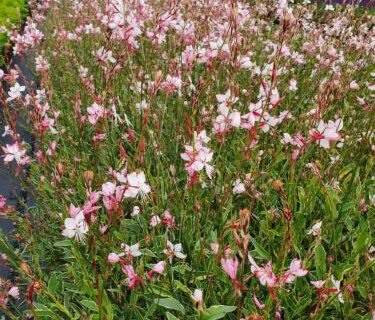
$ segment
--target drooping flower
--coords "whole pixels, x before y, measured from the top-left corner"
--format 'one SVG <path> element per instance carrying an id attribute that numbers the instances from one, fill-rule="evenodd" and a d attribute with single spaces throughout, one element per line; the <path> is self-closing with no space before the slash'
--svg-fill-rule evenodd
<path id="1" fill-rule="evenodd" d="M 226 259 L 222 258 L 221 260 L 221 264 L 223 269 L 232 280 L 236 280 L 237 278 L 238 261 L 235 257 L 235 259 L 228 258 Z"/>
<path id="2" fill-rule="evenodd" d="M 132 290 L 136 289 L 138 285 L 142 285 L 144 282 L 142 278 L 136 274 L 134 270 L 132 265 L 123 265 L 122 267 L 122 271 L 127 275 L 126 284 L 131 290 Z"/>
<path id="3" fill-rule="evenodd" d="M 203 305 L 203 291 L 200 289 L 195 289 L 193 295 L 192 293 L 191 297 L 195 303 L 195 307 L 198 309 L 202 309 Z"/>

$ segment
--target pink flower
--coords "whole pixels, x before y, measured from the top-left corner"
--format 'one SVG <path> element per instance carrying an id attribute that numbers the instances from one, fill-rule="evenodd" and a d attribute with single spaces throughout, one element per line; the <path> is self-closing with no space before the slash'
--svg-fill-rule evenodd
<path id="1" fill-rule="evenodd" d="M 242 128 L 249 130 L 253 128 L 256 122 L 258 122 L 261 118 L 262 112 L 263 114 L 262 105 L 262 101 L 257 102 L 256 104 L 252 103 L 251 102 L 248 108 L 249 112 L 241 117 L 241 118 L 245 120 L 241 125 Z"/>
<path id="2" fill-rule="evenodd" d="M 112 264 L 114 264 L 120 261 L 120 256 L 115 253 L 110 253 L 108 256 L 108 261 Z"/>
<path id="3" fill-rule="evenodd" d="M 175 219 L 168 210 L 165 210 L 163 214 L 162 224 L 166 225 L 168 229 L 172 229 L 174 227 L 175 223 Z"/>
<path id="4" fill-rule="evenodd" d="M 237 276 L 238 262 L 237 258 L 233 259 L 230 258 L 226 259 L 222 258 L 221 260 L 221 264 L 223 269 L 232 280 L 236 280 Z"/>
<path id="5" fill-rule="evenodd" d="M 276 285 L 278 280 L 272 269 L 272 264 L 270 260 L 268 263 L 264 266 L 266 267 L 259 267 L 255 262 L 253 258 L 249 255 L 249 260 L 251 264 L 251 271 L 258 279 L 263 286 L 267 286 L 269 288 L 274 288 Z"/>
<path id="6" fill-rule="evenodd" d="M 218 103 L 218 105 L 219 111 L 221 107 L 230 107 L 234 105 L 239 99 L 238 97 L 235 97 L 231 95 L 231 93 L 230 89 L 228 89 L 225 94 L 218 94 L 216 95 L 216 99 Z"/>
<path id="7" fill-rule="evenodd" d="M 94 103 L 89 107 L 87 109 L 89 122 L 93 125 L 95 125 L 99 120 L 100 119 L 104 117 L 105 109 L 101 106 L 96 103 Z"/>
<path id="8" fill-rule="evenodd" d="M 359 88 L 359 87 L 358 83 L 354 80 L 350 82 L 349 87 L 350 89 L 354 90 L 358 90 Z"/>
<path id="9" fill-rule="evenodd" d="M 154 265 L 154 268 L 153 266 L 152 271 L 158 273 L 158 274 L 162 274 L 164 271 L 166 265 L 164 261 L 161 261 Z"/>
<path id="10" fill-rule="evenodd" d="M 74 219 L 79 213 L 81 211 L 80 207 L 76 207 L 72 204 L 70 204 L 69 211 L 69 213 L 70 217 Z"/>
<path id="11" fill-rule="evenodd" d="M 138 285 L 142 285 L 144 282 L 142 278 L 135 273 L 132 265 L 124 265 L 122 266 L 122 270 L 127 276 L 126 285 L 132 290 L 136 289 Z"/>
<path id="12" fill-rule="evenodd" d="M 233 194 L 241 194 L 245 192 L 246 190 L 244 183 L 242 183 L 240 179 L 236 179 L 236 180 L 233 185 Z"/>
<path id="13" fill-rule="evenodd" d="M 199 138 L 193 146 L 185 145 L 185 152 L 180 154 L 181 158 L 186 161 L 185 168 L 188 174 L 190 179 L 202 170 L 205 169 L 207 176 L 211 179 L 213 174 L 214 168 L 209 164 L 213 158 L 213 152 L 207 147 L 203 146 L 204 141 L 209 141 L 209 138 L 205 136 L 204 138 L 200 137 L 200 133 L 199 135 L 195 133 L 196 137 Z"/>
<path id="14" fill-rule="evenodd" d="M 147 277 L 150 281 L 154 281 L 155 277 L 154 278 L 154 273 L 161 274 L 163 274 L 166 265 L 165 261 L 161 261 L 159 262 L 153 266 L 153 268 L 148 272 L 147 273 Z"/>
<path id="15" fill-rule="evenodd" d="M 315 288 L 320 289 L 325 285 L 326 281 L 324 280 L 320 280 L 316 281 L 310 281 L 310 282 Z"/>
<path id="16" fill-rule="evenodd" d="M 112 64 L 116 62 L 115 58 L 112 56 L 112 52 L 111 50 L 107 50 L 103 47 L 101 47 L 95 52 L 94 53 L 95 56 L 98 61 L 105 63 L 109 62 L 112 63 Z"/>
<path id="17" fill-rule="evenodd" d="M 336 141 L 340 141 L 341 137 L 338 132 L 342 129 L 343 125 L 343 123 L 342 119 L 338 119 L 334 122 L 330 120 L 327 124 L 322 121 L 323 120 L 320 121 L 318 126 L 316 129 L 310 130 L 310 136 L 313 141 L 315 141 L 319 142 L 320 146 L 326 149 L 330 147 L 330 142 Z"/>
<path id="18" fill-rule="evenodd" d="M 290 265 L 289 269 L 282 277 L 282 282 L 285 283 L 292 283 L 296 277 L 301 277 L 305 276 L 308 272 L 308 271 L 302 268 L 302 264 L 301 260 L 295 259 L 293 259 Z"/>
<path id="19" fill-rule="evenodd" d="M 35 58 L 36 70 L 36 71 L 41 72 L 46 72 L 49 68 L 50 66 L 48 62 L 43 56 L 39 55 L 39 56 Z"/>
<path id="20" fill-rule="evenodd" d="M 19 288 L 16 286 L 14 286 L 10 288 L 8 292 L 9 295 L 16 299 L 19 299 Z"/>
<path id="21" fill-rule="evenodd" d="M 163 82 L 162 85 L 163 90 L 167 92 L 167 93 L 171 93 L 175 91 L 181 90 L 182 86 L 182 80 L 178 77 L 167 75 L 166 79 L 167 80 Z"/>

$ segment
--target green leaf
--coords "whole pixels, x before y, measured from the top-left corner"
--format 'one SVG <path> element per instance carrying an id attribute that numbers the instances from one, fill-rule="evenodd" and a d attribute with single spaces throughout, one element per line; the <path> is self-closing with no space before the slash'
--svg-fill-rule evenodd
<path id="1" fill-rule="evenodd" d="M 178 289 L 188 294 L 190 294 L 190 291 L 188 287 L 180 282 L 181 281 L 175 280 L 174 279 L 174 284 L 176 287 Z"/>
<path id="2" fill-rule="evenodd" d="M 54 246 L 57 247 L 70 247 L 72 244 L 71 240 L 67 239 L 66 240 L 58 241 L 54 243 Z"/>
<path id="3" fill-rule="evenodd" d="M 169 312 L 166 312 L 167 320 L 180 320 L 178 318 Z"/>
<path id="4" fill-rule="evenodd" d="M 212 306 L 203 312 L 203 319 L 206 320 L 214 320 L 223 318 L 226 314 L 231 312 L 235 311 L 237 307 L 235 306 L 215 305 L 216 306 Z"/>
<path id="5" fill-rule="evenodd" d="M 164 298 L 160 299 L 154 299 L 154 302 L 160 306 L 162 306 L 168 309 L 170 309 L 178 311 L 182 313 L 185 313 L 185 310 L 182 304 L 177 300 L 173 298 Z"/>
<path id="6" fill-rule="evenodd" d="M 58 291 L 57 290 L 59 282 L 57 277 L 55 273 L 53 273 L 50 278 L 48 282 L 48 291 L 54 294 Z"/>
<path id="7" fill-rule="evenodd" d="M 254 246 L 255 250 L 258 254 L 260 258 L 267 259 L 268 259 L 268 254 L 266 250 L 253 238 L 250 239 L 251 242 Z"/>
<path id="8" fill-rule="evenodd" d="M 99 310 L 99 307 L 98 309 L 97 303 L 91 300 L 83 300 L 79 303 L 82 303 L 80 304 L 86 307 L 92 311 L 97 312 L 98 314 Z"/>
<path id="9" fill-rule="evenodd" d="M 320 243 L 315 249 L 315 266 L 317 274 L 317 277 L 320 279 L 324 279 L 326 270 L 326 253 L 324 248 Z"/>
<path id="10" fill-rule="evenodd" d="M 356 254 L 360 254 L 362 250 L 366 248 L 367 241 L 369 241 L 370 244 L 371 242 L 371 238 L 368 233 L 367 227 L 365 223 L 361 223 L 359 229 L 359 234 L 356 242 L 355 249 Z"/>

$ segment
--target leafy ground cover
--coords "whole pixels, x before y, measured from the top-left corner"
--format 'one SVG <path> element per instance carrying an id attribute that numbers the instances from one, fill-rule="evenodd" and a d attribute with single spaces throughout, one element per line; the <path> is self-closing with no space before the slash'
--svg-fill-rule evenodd
<path id="1" fill-rule="evenodd" d="M 25 87 L 17 83 L 21 76 L 15 68 L 2 76 L 11 87 L 0 91 L 8 124 L 6 133 L 14 142 L 2 147 L 4 165 L 12 165 L 38 203 L 21 216 L 2 210 L 17 222 L 18 228 L 14 238 L 20 249 L 14 250 L 5 236 L 1 237 L 2 262 L 11 264 L 19 273 L 18 283 L 1 281 L 0 307 L 13 319 L 22 319 L 26 314 L 43 319 L 372 319 L 374 315 L 374 158 L 375 42 L 374 17 L 352 6 L 318 6 L 309 2 L 291 3 L 284 1 L 155 1 L 88 0 L 63 2 L 48 0 L 36 5 L 22 35 L 13 32 L 14 53 L 22 55 L 31 50 L 36 54 L 35 67 L 41 89 L 24 96 Z M 16 119 L 21 113 L 28 121 L 27 125 L 35 138 L 35 146 L 26 145 L 17 134 Z M 26 311 L 11 310 L 11 304 L 24 294 Z"/>
<path id="2" fill-rule="evenodd" d="M 0 0 L 0 25 L 9 28 L 12 26 L 18 26 L 23 18 L 24 18 L 27 12 L 26 5 L 24 0 Z M 2 33 L 0 29 L 0 65 L 3 65 L 4 62 L 2 54 L 7 40 L 6 33 Z"/>

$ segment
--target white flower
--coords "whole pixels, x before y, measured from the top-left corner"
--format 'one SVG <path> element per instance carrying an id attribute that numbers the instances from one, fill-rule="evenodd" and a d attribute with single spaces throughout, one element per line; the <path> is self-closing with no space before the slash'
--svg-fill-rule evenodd
<path id="1" fill-rule="evenodd" d="M 312 228 L 307 231 L 307 234 L 313 234 L 315 236 L 320 236 L 321 232 L 322 221 L 319 221 L 313 225 Z"/>
<path id="2" fill-rule="evenodd" d="M 142 254 L 139 250 L 140 245 L 138 244 L 140 243 L 137 243 L 133 245 L 122 244 L 123 249 L 124 253 L 128 256 L 137 257 L 141 256 Z"/>
<path id="3" fill-rule="evenodd" d="M 110 196 L 114 194 L 116 190 L 116 185 L 114 183 L 110 182 L 107 182 L 102 185 L 102 194 L 105 196 Z"/>
<path id="4" fill-rule="evenodd" d="M 331 280 L 332 282 L 334 287 L 337 291 L 339 293 L 338 295 L 338 299 L 340 303 L 344 303 L 343 295 L 340 291 L 340 282 L 339 280 L 335 280 L 333 276 L 332 275 Z"/>
<path id="5" fill-rule="evenodd" d="M 200 309 L 202 308 L 203 298 L 203 291 L 200 289 L 195 289 L 193 295 L 192 293 L 191 297 L 196 304 L 196 306 L 199 310 Z"/>
<path id="6" fill-rule="evenodd" d="M 159 216 L 155 214 L 153 216 L 152 214 L 150 221 L 150 225 L 152 228 L 157 227 L 155 226 L 161 223 L 161 220 Z"/>
<path id="7" fill-rule="evenodd" d="M 297 81 L 295 79 L 291 79 L 293 80 L 290 80 L 288 89 L 291 91 L 297 91 L 298 87 L 297 86 Z"/>
<path id="8" fill-rule="evenodd" d="M 24 92 L 26 88 L 25 86 L 20 86 L 19 83 L 16 82 L 14 86 L 10 88 L 10 91 L 8 92 L 9 98 L 7 98 L 7 101 L 10 101 L 15 100 L 21 98 L 23 90 Z"/>
<path id="9" fill-rule="evenodd" d="M 148 109 L 148 105 L 146 101 L 144 100 L 143 99 L 140 103 L 136 103 L 136 106 L 135 104 L 137 112 L 141 113 L 143 111 Z"/>
<path id="10" fill-rule="evenodd" d="M 135 206 L 134 205 L 133 210 L 131 214 L 132 217 L 136 216 L 140 214 L 140 210 L 139 206 Z"/>
<path id="11" fill-rule="evenodd" d="M 245 192 L 246 190 L 244 183 L 242 183 L 240 179 L 238 179 L 234 182 L 233 187 L 233 194 L 240 194 Z"/>
<path id="12" fill-rule="evenodd" d="M 325 11 L 334 11 L 334 6 L 332 5 L 328 5 L 328 3 L 325 7 Z"/>
<path id="13" fill-rule="evenodd" d="M 168 239 L 166 249 L 163 250 L 163 253 L 167 254 L 169 257 L 171 263 L 172 259 L 174 256 L 180 259 L 185 259 L 186 257 L 186 255 L 182 253 L 182 244 L 180 243 L 173 245 Z"/>
<path id="14" fill-rule="evenodd" d="M 151 188 L 150 187 L 146 182 L 146 178 L 144 172 L 140 172 L 140 173 L 133 172 L 133 173 L 127 175 L 127 186 L 126 190 L 124 194 L 125 198 L 135 198 L 140 194 L 142 197 L 151 192 Z"/>
<path id="15" fill-rule="evenodd" d="M 65 227 L 65 228 L 62 233 L 65 237 L 72 238 L 74 238 L 79 241 L 83 241 L 85 235 L 89 230 L 87 223 L 85 222 L 84 215 L 83 211 L 80 211 L 76 216 L 75 218 L 66 218 L 64 223 Z"/>

